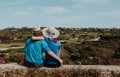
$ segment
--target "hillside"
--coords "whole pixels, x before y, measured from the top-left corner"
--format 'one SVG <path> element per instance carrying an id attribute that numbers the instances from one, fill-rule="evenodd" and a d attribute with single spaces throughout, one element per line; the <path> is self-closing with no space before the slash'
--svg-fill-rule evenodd
<path id="1" fill-rule="evenodd" d="M 105 65 L 120 65 L 120 29 L 112 28 L 57 28 L 59 29 L 61 34 L 58 39 L 61 41 L 62 45 L 61 53 L 61 57 L 64 61 L 64 64 L 82 64 L 89 65 L 87 64 L 96 65 L 100 64 Z M 32 36 L 32 28 L 22 27 L 24 28 L 8 28 L 1 30 L 0 31 L 0 40 L 1 46 L 0 48 L 3 47 L 3 44 L 10 44 L 10 47 L 17 47 L 21 46 L 19 43 L 25 43 L 26 40 Z M 2 50 L 0 51 L 4 56 L 6 62 L 15 62 L 19 63 L 20 59 L 20 54 L 21 54 L 23 50 L 21 47 L 20 49 L 16 49 Z M 13 44 L 13 45 L 10 43 L 17 43 L 19 44 Z M 25 45 L 23 44 L 22 44 L 23 46 Z M 12 54 L 13 53 L 15 54 Z"/>

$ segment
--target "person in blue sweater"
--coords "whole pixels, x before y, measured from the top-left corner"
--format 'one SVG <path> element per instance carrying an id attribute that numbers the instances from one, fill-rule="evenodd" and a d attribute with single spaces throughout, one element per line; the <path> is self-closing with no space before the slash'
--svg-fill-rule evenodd
<path id="1" fill-rule="evenodd" d="M 45 51 L 47 55 L 60 63 L 61 66 L 63 61 L 59 58 L 61 57 L 58 57 L 55 53 L 54 54 L 52 50 L 51 52 L 51 50 L 48 46 L 45 40 L 36 40 L 28 39 L 25 45 L 22 57 L 22 59 L 21 63 L 22 63 L 27 66 L 30 67 L 35 67 L 33 66 L 38 67 L 39 67 L 43 66 L 44 62 L 42 52 L 43 50 L 42 49 L 44 49 L 44 51 Z M 40 27 L 34 27 L 33 30 L 33 35 L 36 37 L 43 37 L 41 35 L 41 31 Z"/>
<path id="2" fill-rule="evenodd" d="M 60 34 L 58 30 L 53 27 L 46 27 L 48 28 L 44 28 L 42 31 L 43 35 L 43 37 L 37 37 L 33 36 L 32 39 L 35 40 L 40 40 L 44 39 L 46 42 L 48 46 L 53 53 L 60 58 L 60 54 L 61 44 L 59 40 L 57 40 L 57 39 Z M 50 67 L 60 67 L 60 62 L 52 57 L 47 53 L 46 52 L 45 61 L 45 66 Z"/>

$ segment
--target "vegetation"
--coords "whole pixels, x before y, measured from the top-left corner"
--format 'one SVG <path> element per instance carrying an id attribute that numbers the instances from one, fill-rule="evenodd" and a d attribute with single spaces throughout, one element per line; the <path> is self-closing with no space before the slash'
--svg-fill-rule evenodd
<path id="1" fill-rule="evenodd" d="M 112 65 L 120 65 L 120 29 L 114 28 L 57 28 L 59 29 L 61 34 L 58 39 L 61 40 L 62 46 L 61 57 L 64 61 L 64 64 L 95 64 Z M 1 30 L 0 31 L 0 48 L 7 48 L 24 46 L 26 40 L 32 36 L 32 28 L 23 27 L 21 28 L 8 28 Z M 16 49 L 12 50 L 5 50 L 0 51 L 1 54 L 2 52 L 5 56 L 6 62 L 18 62 L 19 64 L 20 54 L 22 53 L 23 49 Z M 14 52 L 14 56 L 13 54 Z"/>
<path id="2" fill-rule="evenodd" d="M 25 43 L 11 43 L 7 44 L 0 44 L 0 48 L 6 48 L 15 47 L 19 47 L 24 46 Z"/>
<path id="3" fill-rule="evenodd" d="M 81 69 L 77 69 L 73 68 L 74 69 L 66 69 L 62 70 L 56 69 L 46 69 L 48 70 L 44 69 L 34 68 L 30 68 L 26 70 L 22 69 L 17 69 L 6 71 L 5 70 L 3 74 L 0 73 L 0 77 L 4 77 L 2 76 L 9 77 L 119 77 L 120 76 L 120 72 L 108 71 L 104 71 L 104 74 L 103 71 L 99 70 L 91 69 L 87 70 L 83 69 L 85 70 Z"/>

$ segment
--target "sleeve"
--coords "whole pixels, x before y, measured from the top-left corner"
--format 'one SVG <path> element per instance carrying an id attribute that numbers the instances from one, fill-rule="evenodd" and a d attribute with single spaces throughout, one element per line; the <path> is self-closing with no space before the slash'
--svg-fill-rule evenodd
<path id="1" fill-rule="evenodd" d="M 43 36 L 45 41 L 48 42 L 48 37 L 44 36 Z"/>
<path id="2" fill-rule="evenodd" d="M 50 50 L 50 49 L 45 41 L 42 41 L 42 46 L 45 51 L 45 52 L 49 52 Z"/>

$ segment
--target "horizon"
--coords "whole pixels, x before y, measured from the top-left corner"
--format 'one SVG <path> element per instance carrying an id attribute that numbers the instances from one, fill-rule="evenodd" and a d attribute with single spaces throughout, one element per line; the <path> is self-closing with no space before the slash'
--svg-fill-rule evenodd
<path id="1" fill-rule="evenodd" d="M 60 27 L 77 28 L 120 28 L 120 8 L 119 10 L 120 4 L 119 6 L 120 1 L 118 0 L 36 0 L 32 1 L 28 0 L 14 0 L 10 1 L 6 0 L 2 0 L 1 2 L 0 0 L 0 7 L 1 11 L 0 18 L 0 29 L 2 29 L 10 27 L 19 27 L 17 28 L 26 27 L 31 27 L 36 26 L 36 25 L 45 27 L 48 26 Z"/>
<path id="2" fill-rule="evenodd" d="M 54 27 L 57 28 L 65 28 L 76 29 L 74 28 L 79 29 L 83 29 L 81 28 L 85 29 L 83 28 L 87 29 L 91 28 L 98 29 L 120 29 L 120 28 L 110 27 L 112 28 L 108 27 Z M 9 28 L 17 28 L 15 29 L 19 28 L 17 29 L 28 28 L 33 28 L 35 26 L 29 27 L 30 26 L 25 26 L 17 27 L 12 26 L 8 27 L 0 28 L 0 30 L 3 30 Z M 40 26 L 38 27 L 44 28 L 45 27 L 49 27 L 47 26 Z"/>

